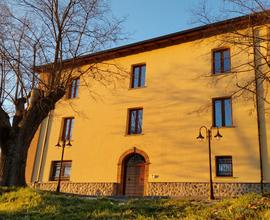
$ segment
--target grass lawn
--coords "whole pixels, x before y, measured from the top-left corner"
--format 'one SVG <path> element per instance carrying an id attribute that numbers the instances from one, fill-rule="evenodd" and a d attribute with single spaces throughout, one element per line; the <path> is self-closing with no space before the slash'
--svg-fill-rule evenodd
<path id="1" fill-rule="evenodd" d="M 85 219 L 240 219 L 256 219 L 270 219 L 270 198 L 260 196 L 254 194 L 250 194 L 234 199 L 229 199 L 211 202 L 207 201 L 201 201 L 174 199 L 133 199 L 122 201 L 117 201 L 104 198 L 93 199 L 85 198 L 81 198 L 74 196 L 58 195 L 54 193 L 36 191 L 29 188 L 0 188 L 0 219 L 9 220 L 24 219 L 22 220 L 47 219 L 67 220 L 74 219 L 82 220 Z"/>

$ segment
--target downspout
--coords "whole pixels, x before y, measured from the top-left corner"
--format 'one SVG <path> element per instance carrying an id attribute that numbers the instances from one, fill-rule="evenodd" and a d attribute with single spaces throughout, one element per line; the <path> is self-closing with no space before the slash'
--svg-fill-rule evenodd
<path id="1" fill-rule="evenodd" d="M 39 145 L 41 138 L 42 140 L 42 133 L 41 135 L 42 127 L 42 123 L 39 129 L 39 133 L 37 145 L 34 160 L 32 171 L 31 178 L 31 183 L 34 183 L 34 187 L 35 185 L 36 179 L 34 182 L 35 177 L 35 173 L 36 167 L 38 163 L 39 148 L 40 144 Z"/>
<path id="2" fill-rule="evenodd" d="M 255 92 L 256 102 L 257 122 L 258 136 L 259 150 L 260 170 L 260 184 L 261 194 L 264 194 L 264 187 L 263 183 L 264 177 L 263 169 L 262 152 L 262 141 L 261 128 L 262 130 L 261 122 L 260 101 L 259 92 L 261 92 L 260 86 L 261 82 L 259 82 L 260 77 L 259 76 L 259 66 L 258 61 L 259 63 L 261 58 L 258 56 L 262 56 L 258 53 L 258 40 L 256 36 L 259 34 L 259 30 L 257 28 L 256 30 L 252 29 L 253 39 L 253 51 L 254 55 L 253 55 L 255 71 L 254 70 L 255 78 Z"/>
<path id="3" fill-rule="evenodd" d="M 46 125 L 45 137 L 44 142 L 42 146 L 41 158 L 40 161 L 39 168 L 37 176 L 38 179 L 34 182 L 36 183 L 39 183 L 41 178 L 41 172 L 42 170 L 45 157 L 44 158 L 45 147 L 47 146 L 49 134 L 49 131 L 51 119 L 52 114 L 50 110 L 48 117 Z"/>

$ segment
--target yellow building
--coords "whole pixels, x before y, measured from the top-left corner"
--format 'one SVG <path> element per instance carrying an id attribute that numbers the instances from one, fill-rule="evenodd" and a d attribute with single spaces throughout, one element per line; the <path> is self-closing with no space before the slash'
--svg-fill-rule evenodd
<path id="1" fill-rule="evenodd" d="M 27 181 L 42 189 L 55 190 L 59 176 L 62 148 L 56 146 L 60 139 L 67 139 L 61 173 L 61 191 L 70 193 L 92 195 L 205 196 L 209 196 L 209 151 L 207 138 L 199 142 L 197 138 L 201 126 L 205 125 L 209 130 L 212 126 L 211 152 L 212 176 L 215 197 L 230 196 L 252 191 L 260 192 L 262 188 L 266 191 L 270 189 L 269 138 L 267 132 L 270 120 L 265 116 L 263 102 L 256 108 L 253 100 L 242 96 L 232 96 L 237 82 L 256 77 L 254 72 L 238 76 L 232 71 L 241 61 L 253 59 L 242 53 L 239 59 L 239 47 L 226 44 L 220 45 L 219 34 L 226 34 L 225 28 L 228 23 L 235 24 L 245 21 L 245 18 L 237 18 L 152 39 L 92 54 L 77 59 L 83 69 L 95 61 L 100 61 L 100 68 L 109 69 L 113 72 L 120 71 L 126 76 L 117 81 L 108 75 L 110 83 L 106 86 L 89 76 L 74 80 L 70 90 L 65 98 L 58 103 L 56 108 L 42 124 L 31 145 L 27 165 Z M 217 126 L 222 137 L 216 141 Z M 201 134 L 206 138 L 206 130 L 202 127 Z"/>

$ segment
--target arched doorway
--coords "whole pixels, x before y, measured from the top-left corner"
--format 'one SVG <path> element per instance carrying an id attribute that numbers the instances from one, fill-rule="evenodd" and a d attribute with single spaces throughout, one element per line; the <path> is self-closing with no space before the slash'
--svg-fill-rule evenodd
<path id="1" fill-rule="evenodd" d="M 126 151 L 120 158 L 119 161 L 118 166 L 118 180 L 119 186 L 118 191 L 118 195 L 137 196 L 143 196 L 147 194 L 147 186 L 148 180 L 149 164 L 150 164 L 148 156 L 142 151 L 137 149 L 138 148 L 134 148 L 134 149 Z"/>
<path id="2" fill-rule="evenodd" d="M 139 154 L 135 153 L 126 158 L 124 162 L 124 169 L 123 184 L 124 182 L 123 194 L 129 196 L 142 196 L 144 195 L 145 181 L 145 161 L 144 157 Z"/>

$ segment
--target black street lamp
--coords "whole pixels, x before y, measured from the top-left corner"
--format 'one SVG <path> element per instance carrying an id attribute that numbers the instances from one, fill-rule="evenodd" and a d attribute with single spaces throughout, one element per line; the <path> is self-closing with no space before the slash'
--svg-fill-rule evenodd
<path id="1" fill-rule="evenodd" d="M 209 179 L 210 185 L 210 198 L 211 200 L 215 199 L 214 194 L 213 186 L 212 173 L 212 168 L 211 151 L 211 147 L 212 131 L 214 127 L 211 126 L 209 130 L 206 126 L 201 126 L 199 130 L 199 134 L 197 138 L 200 141 L 204 139 L 204 136 L 202 134 L 202 129 L 204 128 L 206 132 L 206 137 L 208 140 L 208 144 L 209 162 L 209 167 L 210 181 Z M 220 133 L 218 128 L 216 128 L 217 130 L 217 132 L 215 136 L 213 137 L 216 138 L 218 140 L 219 140 L 223 137 Z"/>
<path id="2" fill-rule="evenodd" d="M 72 146 L 70 142 L 70 141 L 69 139 L 67 145 L 66 142 L 68 140 L 59 140 L 57 144 L 56 143 L 56 147 L 61 147 L 62 149 L 62 151 L 60 163 L 60 169 L 58 178 L 58 182 L 56 190 L 56 192 L 58 192 L 59 194 L 60 190 L 61 181 L 62 171 L 63 161 L 65 148 L 66 146 L 70 146 L 68 147 Z"/>

